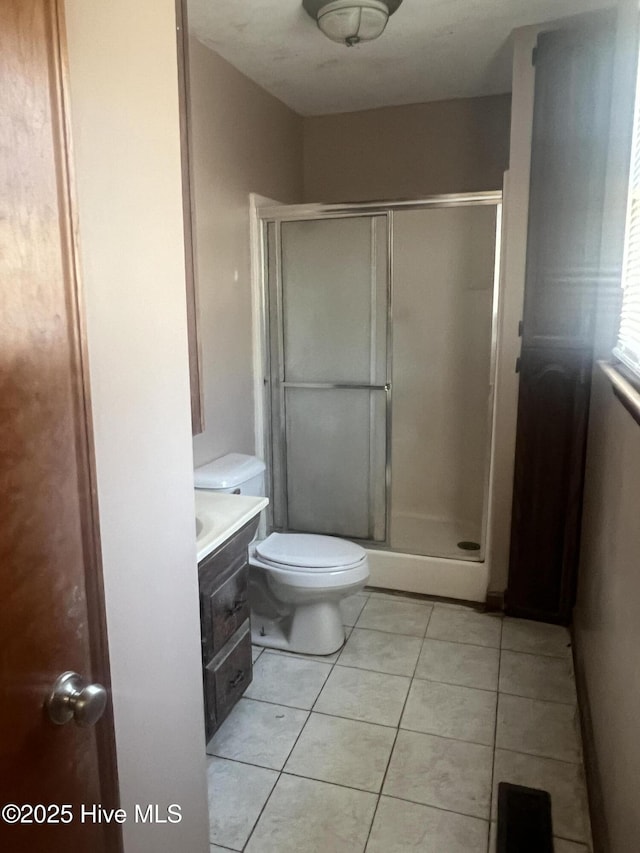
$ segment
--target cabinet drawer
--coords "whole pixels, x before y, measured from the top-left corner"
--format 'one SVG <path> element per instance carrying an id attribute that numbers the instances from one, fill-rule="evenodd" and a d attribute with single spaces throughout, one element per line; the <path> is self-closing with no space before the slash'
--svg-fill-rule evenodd
<path id="1" fill-rule="evenodd" d="M 214 676 L 216 703 L 216 713 L 218 726 L 228 714 L 252 681 L 251 631 L 247 630 L 231 650 L 214 669 Z"/>
<path id="2" fill-rule="evenodd" d="M 208 605 L 211 630 L 205 642 L 204 656 L 207 661 L 219 652 L 226 643 L 249 617 L 248 590 L 248 566 L 244 565 L 214 592 L 208 597 Z"/>

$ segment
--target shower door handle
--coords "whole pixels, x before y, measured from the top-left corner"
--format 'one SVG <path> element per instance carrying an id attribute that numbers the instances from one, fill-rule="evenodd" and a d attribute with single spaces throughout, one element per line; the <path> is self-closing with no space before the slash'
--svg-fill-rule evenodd
<path id="1" fill-rule="evenodd" d="M 361 390 L 382 391 L 389 392 L 391 389 L 391 383 L 387 383 L 382 385 L 342 383 L 319 383 L 291 382 L 285 381 L 280 384 L 284 388 L 314 389 L 335 390 Z"/>

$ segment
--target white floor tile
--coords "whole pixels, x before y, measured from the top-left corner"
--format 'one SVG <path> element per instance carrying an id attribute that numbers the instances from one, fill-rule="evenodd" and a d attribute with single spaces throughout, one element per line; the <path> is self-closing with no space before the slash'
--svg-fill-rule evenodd
<path id="1" fill-rule="evenodd" d="M 401 730 L 398 735 L 383 788 L 384 794 L 485 819 L 489 819 L 493 751 L 490 747 Z"/>
<path id="2" fill-rule="evenodd" d="M 218 758 L 209 758 L 207 770 L 209 795 L 210 841 L 235 850 L 242 850 L 259 816 L 262 809 L 278 778 L 278 772 Z"/>
<path id="3" fill-rule="evenodd" d="M 415 637 L 405 636 L 363 629 L 355 628 L 348 640 L 338 660 L 339 665 L 354 667 L 392 674 L 412 676 L 421 647 L 421 640 Z"/>
<path id="4" fill-rule="evenodd" d="M 282 775 L 262 815 L 246 848 L 246 853 L 363 853 L 376 804 L 376 795 L 312 780 Z"/>
<path id="5" fill-rule="evenodd" d="M 525 697 L 574 704 L 576 703 L 576 690 L 571 661 L 567 658 L 563 659 L 502 650 L 501 656 L 499 690 L 502 692 Z"/>
<path id="6" fill-rule="evenodd" d="M 498 782 L 503 781 L 549 791 L 551 796 L 553 829 L 556 835 L 579 842 L 588 842 L 590 838 L 585 782 L 582 768 L 578 765 L 497 749 L 495 754 L 494 773 L 494 785 L 492 807 L 492 818 L 497 820 L 497 800 Z"/>
<path id="7" fill-rule="evenodd" d="M 409 677 L 392 675 L 342 666 L 334 668 L 324 686 L 314 707 L 314 711 L 383 725 L 398 726 L 405 700 L 409 689 L 410 681 Z"/>
<path id="8" fill-rule="evenodd" d="M 577 710 L 574 706 L 508 695 L 499 694 L 496 745 L 500 748 L 577 763 L 581 760 L 578 737 Z"/>
<path id="9" fill-rule="evenodd" d="M 497 690 L 499 665 L 499 653 L 498 649 L 432 639 L 425 639 L 419 659 L 415 676 L 421 678 L 469 687 L 491 690 Z"/>
<path id="10" fill-rule="evenodd" d="M 245 693 L 246 697 L 307 710 L 311 709 L 323 685 L 331 670 L 331 664 L 285 655 L 277 654 L 265 651 L 258 660 L 253 671 L 253 681 Z"/>
<path id="11" fill-rule="evenodd" d="M 365 853 L 402 853 L 413 850 L 431 853 L 487 853 L 490 819 L 497 820 L 496 793 L 499 780 L 545 789 L 551 793 L 556 853 L 589 853 L 590 833 L 568 632 L 564 628 L 480 613 L 465 607 L 367 591 L 343 601 L 346 643 L 341 651 L 329 656 L 305 656 L 253 647 L 254 682 L 207 747 L 210 791 L 211 853 L 244 850 L 251 853 Z M 495 823 L 491 825 L 491 843 L 495 844 Z"/>
<path id="12" fill-rule="evenodd" d="M 396 601 L 388 599 L 370 597 L 357 620 L 356 627 L 376 630 L 419 637 L 424 637 L 432 610 L 430 606 L 409 602 L 404 600 Z"/>
<path id="13" fill-rule="evenodd" d="M 368 595 L 356 594 L 343 599 L 340 603 L 340 608 L 342 613 L 344 626 L 354 627 L 358 618 L 368 599 Z"/>
<path id="14" fill-rule="evenodd" d="M 584 845 L 554 837 L 554 853 L 589 853 L 588 848 Z M 493 822 L 491 826 L 489 853 L 496 853 L 497 837 L 497 823 Z"/>
<path id="15" fill-rule="evenodd" d="M 285 766 L 285 772 L 373 792 L 379 793 L 397 730 L 367 723 L 312 713 Z"/>
<path id="16" fill-rule="evenodd" d="M 367 853 L 409 853 L 413 850 L 417 853 L 487 853 L 488 822 L 479 819 L 409 802 L 384 797 L 380 798 L 367 848 Z"/>
<path id="17" fill-rule="evenodd" d="M 515 651 L 560 657 L 570 657 L 571 653 L 569 632 L 565 627 L 526 620 L 510 618 L 505 618 L 503 626 L 502 648 Z"/>
<path id="18" fill-rule="evenodd" d="M 308 717 L 308 711 L 242 698 L 206 747 L 208 754 L 244 762 L 281 771 L 294 744 Z"/>
<path id="19" fill-rule="evenodd" d="M 493 746 L 495 730 L 497 694 L 493 692 L 429 681 L 414 680 L 409 695 L 401 723 L 401 728 Z"/>
<path id="20" fill-rule="evenodd" d="M 263 651 L 263 648 L 258 646 L 252 645 L 252 663 L 255 663 Z"/>
<path id="21" fill-rule="evenodd" d="M 500 646 L 501 618 L 495 615 L 480 613 L 470 610 L 462 610 L 442 607 L 435 605 L 429 624 L 426 636 L 430 638 L 497 648 Z"/>

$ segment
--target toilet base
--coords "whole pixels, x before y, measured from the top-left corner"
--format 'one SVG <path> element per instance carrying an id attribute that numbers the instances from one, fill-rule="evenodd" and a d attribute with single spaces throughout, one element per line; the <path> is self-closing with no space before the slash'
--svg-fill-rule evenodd
<path id="1" fill-rule="evenodd" d="M 339 601 L 319 601 L 297 604 L 287 613 L 273 619 L 251 610 L 251 627 L 252 643 L 259 646 L 303 654 L 328 655 L 335 653 L 345 644 L 345 633 Z"/>

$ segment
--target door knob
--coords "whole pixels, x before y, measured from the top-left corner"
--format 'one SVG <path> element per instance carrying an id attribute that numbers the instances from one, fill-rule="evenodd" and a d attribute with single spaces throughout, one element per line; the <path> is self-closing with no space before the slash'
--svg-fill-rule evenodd
<path id="1" fill-rule="evenodd" d="M 104 713 L 107 702 L 107 691 L 101 684 L 87 684 L 76 672 L 68 671 L 59 676 L 54 685 L 52 691 L 45 704 L 50 718 L 56 725 L 64 725 L 73 719 L 76 724 L 83 727 L 94 726 Z"/>

